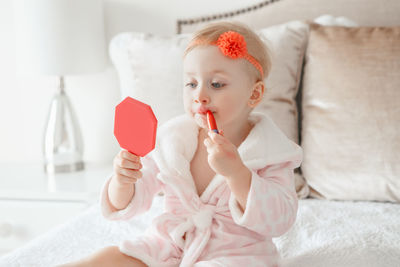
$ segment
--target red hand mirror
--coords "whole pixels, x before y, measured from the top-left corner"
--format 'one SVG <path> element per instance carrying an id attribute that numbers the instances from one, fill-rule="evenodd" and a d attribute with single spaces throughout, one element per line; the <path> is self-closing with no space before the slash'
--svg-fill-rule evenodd
<path id="1" fill-rule="evenodd" d="M 114 130 L 114 134 L 120 146 L 121 147 L 136 155 L 142 157 L 154 149 L 156 140 L 157 120 L 150 106 L 130 97 L 126 97 L 123 101 L 116 106 L 115 111 Z"/>

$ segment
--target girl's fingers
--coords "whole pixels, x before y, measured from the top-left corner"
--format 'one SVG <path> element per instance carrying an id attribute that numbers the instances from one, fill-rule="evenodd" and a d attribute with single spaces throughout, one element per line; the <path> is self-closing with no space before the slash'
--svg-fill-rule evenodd
<path id="1" fill-rule="evenodd" d="M 123 158 L 117 157 L 115 157 L 113 163 L 113 165 L 114 169 L 118 169 L 123 168 L 129 169 L 138 170 L 142 168 L 142 164 L 140 163 L 134 162 Z"/>
<path id="2" fill-rule="evenodd" d="M 134 162 L 140 162 L 140 157 L 129 152 L 130 151 L 125 150 L 121 150 L 120 154 L 122 159 L 123 158 Z"/>
<path id="3" fill-rule="evenodd" d="M 142 174 L 141 171 L 136 170 L 132 170 L 124 168 L 120 168 L 122 169 L 119 169 L 118 173 L 126 176 L 138 179 L 142 178 Z"/>
<path id="4" fill-rule="evenodd" d="M 211 132 L 207 133 L 209 134 L 209 137 L 205 138 L 204 143 L 207 147 L 210 147 L 214 145 L 218 146 L 221 145 L 226 145 L 227 143 L 226 139 L 222 136 L 214 132 L 209 131 Z"/>
<path id="5" fill-rule="evenodd" d="M 225 143 L 225 140 L 223 136 L 214 132 L 210 131 L 209 130 L 208 134 L 213 142 L 214 142 L 221 145 Z"/>
<path id="6" fill-rule="evenodd" d="M 141 163 L 135 162 L 125 159 L 121 159 L 119 163 L 120 167 L 130 169 L 138 170 L 142 168 L 142 167 Z"/>
<path id="7" fill-rule="evenodd" d="M 211 137 L 206 138 L 204 139 L 204 143 L 207 148 L 213 148 L 219 146 L 219 144 L 213 140 L 212 141 Z"/>
<path id="8" fill-rule="evenodd" d="M 210 139 L 211 138 L 205 138 L 203 143 L 205 143 L 203 144 L 207 147 L 211 146 L 212 142 Z"/>
<path id="9" fill-rule="evenodd" d="M 204 141 L 204 143 L 206 147 L 208 154 L 213 154 L 218 153 L 221 149 L 220 145 L 219 145 L 211 140 L 210 138 L 206 138 Z"/>

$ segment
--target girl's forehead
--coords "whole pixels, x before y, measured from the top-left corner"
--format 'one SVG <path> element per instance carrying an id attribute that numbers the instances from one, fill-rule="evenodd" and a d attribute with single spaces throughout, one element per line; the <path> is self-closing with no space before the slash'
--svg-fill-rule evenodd
<path id="1" fill-rule="evenodd" d="M 212 58 L 216 57 L 220 59 L 223 59 L 224 57 L 220 52 L 218 47 L 213 45 L 200 45 L 195 47 L 191 50 L 191 51 L 187 53 L 184 59 L 184 61 L 188 61 L 195 60 L 197 61 L 205 59 L 212 57 Z"/>
<path id="2" fill-rule="evenodd" d="M 213 45 L 202 45 L 194 48 L 186 55 L 183 61 L 183 65 L 185 73 L 191 73 L 199 71 L 222 72 L 231 73 L 235 71 L 243 70 L 243 59 L 231 59 L 225 56 L 220 52 L 218 47 Z"/>

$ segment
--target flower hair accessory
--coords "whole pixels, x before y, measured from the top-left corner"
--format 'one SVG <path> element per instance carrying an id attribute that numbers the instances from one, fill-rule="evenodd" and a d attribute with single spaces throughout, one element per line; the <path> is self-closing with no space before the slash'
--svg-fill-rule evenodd
<path id="1" fill-rule="evenodd" d="M 243 58 L 250 62 L 260 73 L 262 78 L 264 77 L 263 73 L 263 69 L 259 62 L 247 52 L 247 46 L 244 37 L 240 34 L 236 32 L 232 31 L 227 31 L 219 36 L 218 41 L 217 39 L 216 45 L 219 47 L 222 54 L 232 59 Z"/>

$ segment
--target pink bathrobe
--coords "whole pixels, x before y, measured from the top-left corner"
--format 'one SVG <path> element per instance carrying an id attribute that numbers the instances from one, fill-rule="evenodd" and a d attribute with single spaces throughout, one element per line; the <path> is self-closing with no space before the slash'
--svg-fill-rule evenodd
<path id="1" fill-rule="evenodd" d="M 288 139 L 269 117 L 258 113 L 253 113 L 250 118 L 256 124 L 238 149 L 239 153 L 244 163 L 252 172 L 251 185 L 244 214 L 240 209 L 234 195 L 221 175 L 216 174 L 201 196 L 198 196 L 190 170 L 190 164 L 197 147 L 199 126 L 188 116 L 183 115 L 170 120 L 159 129 L 155 150 L 142 159 L 143 169 L 143 178 L 136 183 L 135 195 L 131 202 L 124 210 L 113 211 L 109 203 L 107 191 L 109 180 L 105 184 L 101 198 L 102 210 L 105 217 L 114 220 L 128 219 L 143 213 L 151 207 L 153 197 L 161 190 L 164 194 L 164 212 L 154 220 L 144 235 L 122 243 L 120 249 L 123 253 L 139 259 L 150 266 L 160 267 L 180 266 L 184 267 L 195 266 L 231 266 L 251 267 L 264 266 L 279 266 L 279 255 L 271 239 L 285 233 L 295 221 L 297 210 L 297 198 L 295 190 L 293 170 L 302 163 L 302 148 Z"/>

